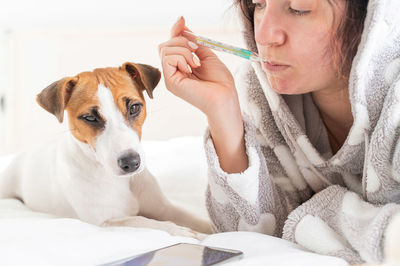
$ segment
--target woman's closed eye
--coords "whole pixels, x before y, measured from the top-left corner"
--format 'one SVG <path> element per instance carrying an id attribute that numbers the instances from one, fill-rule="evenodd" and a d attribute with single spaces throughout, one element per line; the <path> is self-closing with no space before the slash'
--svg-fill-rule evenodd
<path id="1" fill-rule="evenodd" d="M 290 13 L 297 16 L 301 16 L 309 14 L 311 11 L 316 9 L 320 0 L 291 0 L 291 1 L 287 3 L 287 7 Z"/>
<path id="2" fill-rule="evenodd" d="M 298 16 L 303 16 L 308 14 L 312 11 L 311 10 L 292 7 L 293 6 L 288 6 L 288 9 L 289 13 Z M 261 10 L 265 8 L 266 6 L 266 1 L 264 0 L 253 0 L 252 3 L 254 7 L 255 11 Z"/>
<path id="3" fill-rule="evenodd" d="M 303 16 L 308 14 L 312 11 L 308 10 L 301 10 L 295 9 L 291 7 L 289 7 L 289 12 L 292 14 L 299 16 Z"/>

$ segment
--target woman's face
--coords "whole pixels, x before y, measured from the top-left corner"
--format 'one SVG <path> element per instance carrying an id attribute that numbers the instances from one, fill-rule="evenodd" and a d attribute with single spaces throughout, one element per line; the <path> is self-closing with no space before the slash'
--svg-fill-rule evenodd
<path id="1" fill-rule="evenodd" d="M 268 60 L 263 66 L 272 87 L 277 92 L 283 94 L 298 94 L 330 88 L 335 89 L 342 83 L 333 65 L 331 46 L 331 37 L 343 15 L 345 5 L 344 0 L 334 0 L 331 5 L 327 0 L 252 0 L 255 5 L 254 18 L 255 39 L 260 56 Z"/>

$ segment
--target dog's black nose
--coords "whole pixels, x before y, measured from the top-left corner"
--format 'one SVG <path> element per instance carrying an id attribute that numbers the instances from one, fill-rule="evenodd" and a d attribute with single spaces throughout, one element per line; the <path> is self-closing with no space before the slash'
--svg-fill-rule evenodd
<path id="1" fill-rule="evenodd" d="M 139 168 L 140 164 L 140 157 L 138 153 L 129 153 L 129 154 L 122 156 L 118 159 L 118 164 L 121 169 L 126 173 L 130 173 L 133 172 Z"/>

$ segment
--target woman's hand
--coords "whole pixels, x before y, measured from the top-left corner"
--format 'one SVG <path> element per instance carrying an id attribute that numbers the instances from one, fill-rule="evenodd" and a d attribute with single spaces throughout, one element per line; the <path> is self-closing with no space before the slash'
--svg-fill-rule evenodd
<path id="1" fill-rule="evenodd" d="M 189 30 L 185 26 L 185 22 L 182 16 L 173 26 L 171 32 L 171 39 L 159 46 L 159 52 L 162 63 L 164 78 L 167 89 L 177 96 L 198 108 L 207 116 L 210 131 L 221 166 L 226 172 L 235 173 L 244 171 L 248 166 L 248 160 L 245 152 L 243 123 L 237 94 L 232 75 L 227 68 L 210 49 L 195 44 L 182 35 L 184 30 Z M 194 57 L 194 52 L 198 58 Z"/>
<path id="2" fill-rule="evenodd" d="M 171 39 L 166 42 L 159 45 L 159 52 L 162 63 L 164 78 L 167 89 L 177 96 L 198 108 L 205 113 L 207 117 L 213 116 L 216 112 L 220 112 L 227 109 L 223 107 L 234 108 L 226 105 L 238 105 L 234 107 L 239 108 L 235 87 L 232 75 L 228 69 L 209 48 L 200 46 L 189 40 L 190 36 L 185 37 L 184 30 L 189 30 L 185 26 L 185 20 L 181 17 L 173 26 L 171 30 Z M 197 57 L 192 54 L 197 54 Z"/>

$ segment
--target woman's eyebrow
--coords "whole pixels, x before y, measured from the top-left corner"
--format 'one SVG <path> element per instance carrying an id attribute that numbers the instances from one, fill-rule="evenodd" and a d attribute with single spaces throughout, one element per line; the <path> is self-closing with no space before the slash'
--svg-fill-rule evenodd
<path id="1" fill-rule="evenodd" d="M 294 6 L 292 7 L 298 6 L 302 8 L 313 9 L 317 7 L 319 2 L 320 1 L 327 1 L 329 0 L 292 0 L 291 3 Z"/>

